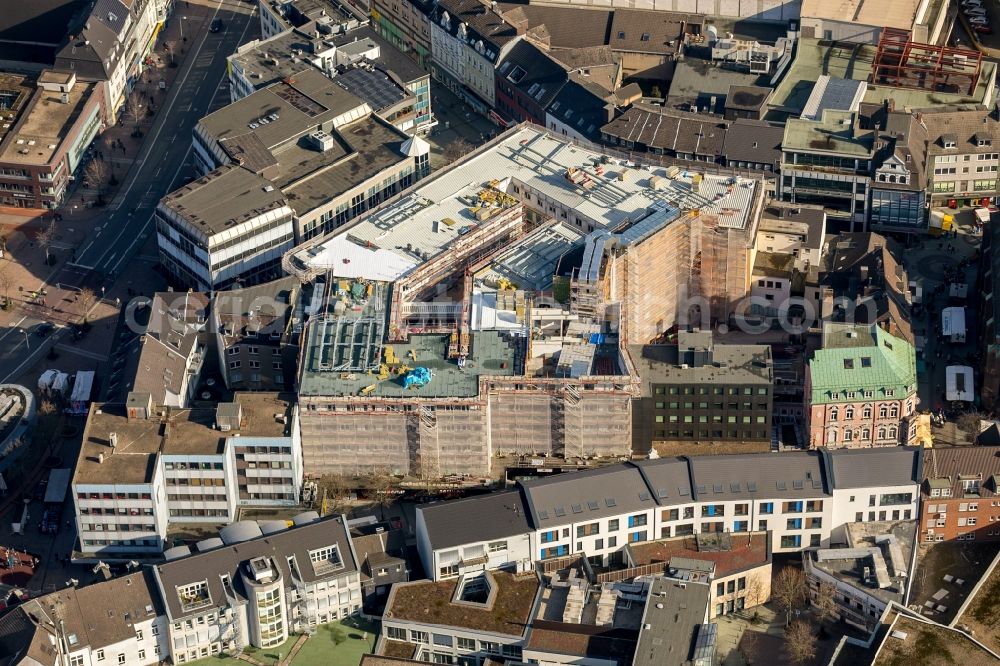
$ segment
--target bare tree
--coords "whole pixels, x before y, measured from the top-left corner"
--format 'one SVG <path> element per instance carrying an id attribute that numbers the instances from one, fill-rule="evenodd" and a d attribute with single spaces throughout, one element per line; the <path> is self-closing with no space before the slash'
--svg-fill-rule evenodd
<path id="1" fill-rule="evenodd" d="M 816 656 L 816 646 L 817 640 L 814 630 L 807 622 L 796 620 L 785 631 L 785 648 L 791 661 L 796 664 L 803 664 L 812 659 Z"/>
<path id="2" fill-rule="evenodd" d="M 0 291 L 2 291 L 4 299 L 2 305 L 5 310 L 9 308 L 11 304 L 9 293 L 12 288 L 16 286 L 14 278 L 8 266 L 4 265 L 3 267 L 0 267 Z"/>
<path id="3" fill-rule="evenodd" d="M 771 597 L 786 613 L 786 627 L 791 620 L 792 611 L 806 598 L 806 581 L 804 573 L 800 569 L 790 566 L 785 566 L 774 578 L 772 582 Z"/>
<path id="4" fill-rule="evenodd" d="M 756 608 L 767 601 L 767 585 L 763 575 L 759 573 L 755 573 L 748 577 L 745 595 L 744 602 L 746 608 L 754 608 L 752 619 L 759 619 L 759 612 Z"/>
<path id="5" fill-rule="evenodd" d="M 116 185 L 117 183 L 113 159 L 114 150 L 117 144 L 117 140 L 110 132 L 106 132 L 103 138 L 103 142 L 107 150 L 108 157 L 107 161 L 110 171 L 110 177 L 109 184 L 112 186 Z"/>
<path id="6" fill-rule="evenodd" d="M 129 119 L 133 121 L 134 125 L 133 136 L 137 137 L 141 136 L 140 123 L 144 116 L 144 110 L 141 97 L 134 91 L 127 99 L 125 105 L 125 111 Z"/>
<path id="7" fill-rule="evenodd" d="M 473 150 L 474 146 L 468 141 L 464 139 L 458 139 L 447 146 L 443 152 L 443 155 L 448 162 L 454 162 Z"/>
<path id="8" fill-rule="evenodd" d="M 395 480 L 388 468 L 382 468 L 374 472 L 370 482 L 370 486 L 373 498 L 380 511 L 381 520 L 385 522 L 385 510 L 393 504 L 394 500 L 392 490 L 395 484 Z"/>
<path id="9" fill-rule="evenodd" d="M 85 287 L 79 291 L 79 301 L 83 310 L 82 319 L 84 325 L 88 324 L 89 311 L 96 301 L 96 295 L 94 291 L 88 287 Z"/>
<path id="10" fill-rule="evenodd" d="M 835 585 L 827 582 L 820 582 L 812 594 L 812 604 L 814 608 L 817 621 L 821 624 L 827 621 L 832 621 L 839 617 L 840 610 L 836 598 L 837 590 Z"/>
<path id="11" fill-rule="evenodd" d="M 351 489 L 351 484 L 346 476 L 338 475 L 324 476 L 321 480 L 321 484 L 326 495 L 324 498 L 324 504 L 329 509 L 328 513 L 344 513 L 349 507 L 347 499 Z"/>
<path id="12" fill-rule="evenodd" d="M 164 44 L 165 51 L 169 54 L 170 58 L 170 67 L 176 67 L 175 57 L 176 49 L 176 41 L 166 41 Z"/>
<path id="13" fill-rule="evenodd" d="M 52 244 L 54 240 L 56 231 L 54 222 L 50 222 L 37 233 L 36 238 L 39 245 L 45 252 L 45 261 L 46 265 L 52 264 L 52 257 L 50 252 Z"/>
<path id="14" fill-rule="evenodd" d="M 757 654 L 757 648 L 759 644 L 759 637 L 758 633 L 747 629 L 742 632 L 738 646 L 738 650 L 744 662 L 748 666 L 753 666 L 756 660 Z"/>
<path id="15" fill-rule="evenodd" d="M 961 414 L 957 419 L 956 423 L 960 429 L 966 433 L 971 440 L 975 441 L 978 437 L 981 431 L 980 424 L 981 420 L 986 420 L 986 416 L 978 411 L 972 411 Z"/>
<path id="16" fill-rule="evenodd" d="M 108 167 L 104 161 L 96 159 L 92 159 L 87 165 L 85 169 L 85 176 L 89 184 L 97 190 L 97 202 L 99 206 L 103 203 L 103 195 L 107 184 L 108 172 Z"/>

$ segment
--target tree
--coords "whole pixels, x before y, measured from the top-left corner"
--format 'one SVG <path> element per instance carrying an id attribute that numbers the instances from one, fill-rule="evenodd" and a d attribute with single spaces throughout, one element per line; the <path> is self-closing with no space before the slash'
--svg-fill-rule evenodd
<path id="1" fill-rule="evenodd" d="M 89 311 L 96 301 L 96 295 L 94 291 L 88 287 L 85 287 L 79 291 L 79 301 L 83 311 L 82 320 L 85 327 L 88 323 Z"/>
<path id="2" fill-rule="evenodd" d="M 960 429 L 966 433 L 973 441 L 977 439 L 981 431 L 980 420 L 986 420 L 986 416 L 980 412 L 975 411 L 966 412 L 962 414 L 957 418 L 956 423 Z"/>
<path id="3" fill-rule="evenodd" d="M 803 664 L 816 656 L 816 638 L 813 629 L 807 622 L 796 620 L 785 631 L 785 648 L 791 661 L 796 664 Z"/>
<path id="4" fill-rule="evenodd" d="M 380 520 L 385 521 L 385 510 L 394 503 L 392 492 L 395 481 L 388 468 L 382 468 L 375 471 L 373 474 L 370 485 L 375 503 L 380 508 Z"/>
<path id="5" fill-rule="evenodd" d="M 97 193 L 97 205 L 103 205 L 103 196 L 107 182 L 108 174 L 108 168 L 105 162 L 97 159 L 92 159 L 87 165 L 85 169 L 85 177 L 90 185 L 96 189 Z"/>
<path id="6" fill-rule="evenodd" d="M 771 597 L 786 613 L 786 627 L 791 620 L 792 611 L 804 600 L 806 593 L 806 582 L 804 573 L 800 569 L 790 566 L 785 566 L 774 578 L 772 582 Z"/>
<path id="7" fill-rule="evenodd" d="M 0 291 L 2 291 L 4 299 L 3 300 L 2 306 L 5 310 L 9 308 L 11 304 L 9 293 L 11 289 L 15 286 L 15 280 L 7 264 L 0 269 Z"/>
<path id="8" fill-rule="evenodd" d="M 143 134 L 140 129 L 140 123 L 144 116 L 142 99 L 137 92 L 133 92 L 127 99 L 125 105 L 125 111 L 128 117 L 134 124 L 133 137 L 139 137 Z"/>
<path id="9" fill-rule="evenodd" d="M 176 43 L 175 41 L 166 41 L 164 44 L 164 48 L 170 57 L 170 61 L 169 65 L 172 69 L 177 66 L 175 61 Z"/>
<path id="10" fill-rule="evenodd" d="M 473 150 L 474 146 L 468 141 L 464 139 L 458 139 L 447 146 L 442 154 L 448 162 L 454 162 Z"/>
<path id="11" fill-rule="evenodd" d="M 752 608 L 759 606 L 767 601 L 767 586 L 765 580 L 761 574 L 757 573 L 748 577 L 746 590 L 744 599 L 745 607 Z M 759 619 L 759 611 L 754 609 L 752 619 Z"/>
<path id="12" fill-rule="evenodd" d="M 51 265 L 52 261 L 50 250 L 55 237 L 55 222 L 49 222 L 47 226 L 43 227 L 36 235 L 36 239 L 39 245 L 45 251 L 45 261 L 46 265 Z"/>
<path id="13" fill-rule="evenodd" d="M 757 632 L 748 629 L 743 631 L 738 646 L 738 650 L 744 662 L 748 666 L 753 666 L 756 660 L 756 653 L 759 642 L 759 636 Z"/>
<path id="14" fill-rule="evenodd" d="M 117 180 L 114 167 L 113 154 L 118 141 L 109 133 L 105 133 L 103 141 L 108 153 L 108 160 L 107 160 L 110 170 L 110 175 L 109 184 L 114 187 L 117 183 Z"/>
<path id="15" fill-rule="evenodd" d="M 820 582 L 812 595 L 812 602 L 817 620 L 821 625 L 827 621 L 832 621 L 839 617 L 840 610 L 836 598 L 837 591 L 835 585 L 827 582 Z"/>

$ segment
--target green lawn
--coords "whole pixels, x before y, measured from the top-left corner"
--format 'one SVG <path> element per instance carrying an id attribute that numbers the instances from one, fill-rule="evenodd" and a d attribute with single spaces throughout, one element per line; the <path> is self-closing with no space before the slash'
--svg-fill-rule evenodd
<path id="1" fill-rule="evenodd" d="M 373 623 L 361 618 L 352 618 L 318 627 L 315 633 L 305 644 L 292 662 L 293 666 L 357 666 L 362 655 L 372 651 L 379 632 L 378 623 Z M 286 659 L 299 636 L 295 635 L 279 647 L 261 650 L 254 648 L 246 648 L 245 654 L 269 666 L 277 663 L 279 658 Z M 248 662 L 227 657 L 210 657 L 191 663 L 196 666 L 248 666 Z"/>

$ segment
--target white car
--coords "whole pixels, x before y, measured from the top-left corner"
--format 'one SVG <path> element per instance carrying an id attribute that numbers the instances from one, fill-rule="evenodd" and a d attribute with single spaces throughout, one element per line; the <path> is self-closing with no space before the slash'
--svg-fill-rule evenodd
<path id="1" fill-rule="evenodd" d="M 970 24 L 976 26 L 980 25 L 987 26 L 989 25 L 989 21 L 984 17 L 973 17 L 968 19 Z"/>
<path id="2" fill-rule="evenodd" d="M 964 8 L 982 8 L 982 3 L 978 0 L 966 0 L 960 4 Z"/>
<path id="3" fill-rule="evenodd" d="M 970 17 L 975 16 L 986 16 L 986 11 L 983 9 L 968 9 L 968 8 L 964 10 L 965 15 Z"/>

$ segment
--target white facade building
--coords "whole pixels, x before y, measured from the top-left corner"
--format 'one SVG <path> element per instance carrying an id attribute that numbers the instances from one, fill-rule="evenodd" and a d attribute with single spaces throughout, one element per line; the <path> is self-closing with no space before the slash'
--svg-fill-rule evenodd
<path id="1" fill-rule="evenodd" d="M 89 417 L 73 483 L 74 506 L 82 559 L 127 559 L 157 556 L 163 550 L 170 523 L 227 523 L 235 520 L 238 506 L 295 506 L 301 494 L 302 458 L 296 409 L 290 397 L 272 393 L 239 393 L 234 403 L 221 403 L 217 409 L 170 409 L 154 406 L 148 395 L 130 394 L 128 405 L 94 404 Z"/>
<path id="2" fill-rule="evenodd" d="M 284 521 L 234 523 L 221 531 L 220 537 L 199 542 L 194 553 L 184 546 L 166 552 L 167 562 L 153 568 L 157 587 L 166 609 L 170 659 L 177 665 L 215 654 L 240 650 L 248 646 L 266 648 L 284 644 L 290 634 L 348 617 L 361 611 L 362 599 L 359 566 L 344 518 L 340 515 L 322 520 L 315 513 L 298 515 L 289 529 Z"/>
<path id="3" fill-rule="evenodd" d="M 417 508 L 417 546 L 429 576 L 439 580 L 485 569 L 529 570 L 532 562 L 580 554 L 605 562 L 626 544 L 699 533 L 769 531 L 773 553 L 794 552 L 843 542 L 846 523 L 916 519 L 921 464 L 918 450 L 898 447 L 874 450 L 843 450 L 658 459 L 520 482 L 518 490 Z M 481 516 L 473 526 L 468 519 L 472 515 Z"/>

